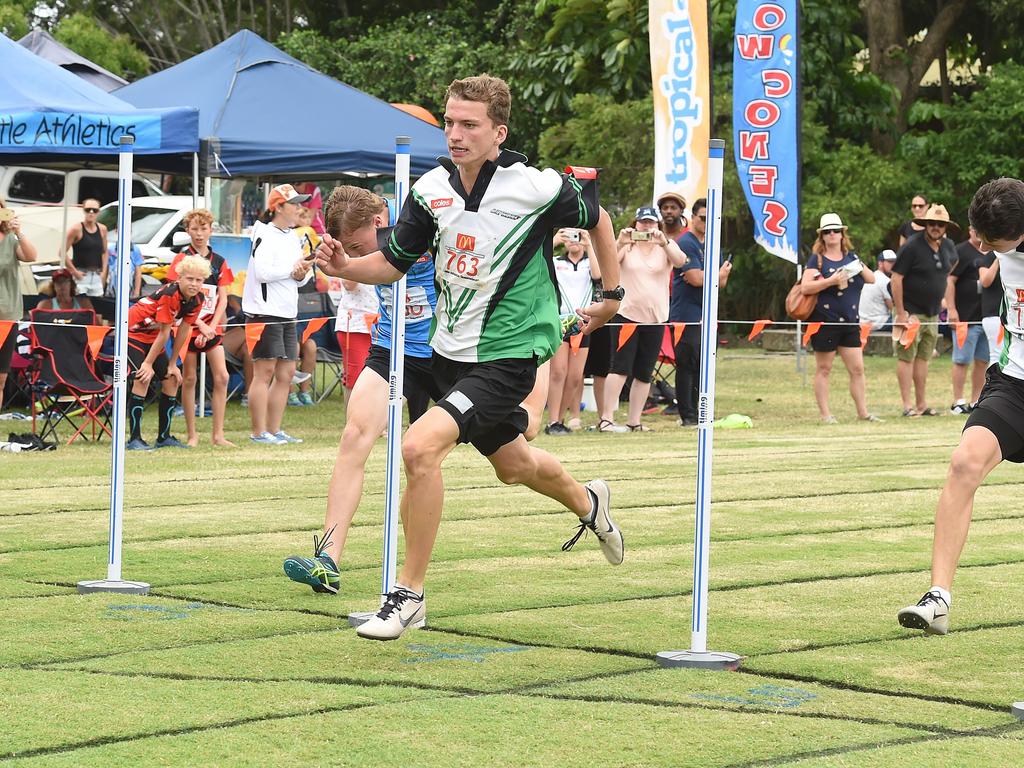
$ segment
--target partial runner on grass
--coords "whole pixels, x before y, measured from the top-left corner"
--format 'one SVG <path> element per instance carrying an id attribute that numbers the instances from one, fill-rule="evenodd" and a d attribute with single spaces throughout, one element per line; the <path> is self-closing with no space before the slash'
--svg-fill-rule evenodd
<path id="1" fill-rule="evenodd" d="M 969 210 L 970 222 L 980 239 L 996 253 L 1004 289 L 1004 312 L 1005 340 L 1000 360 L 988 369 L 985 383 L 976 406 L 968 416 L 958 447 L 954 450 L 936 513 L 931 570 L 931 587 L 918 602 L 899 611 L 898 620 L 902 626 L 942 635 L 948 632 L 954 574 L 969 530 L 975 494 L 982 481 L 1003 460 L 1024 464 L 1024 244 L 1024 181 L 1001 177 L 986 184 L 976 192 Z"/>

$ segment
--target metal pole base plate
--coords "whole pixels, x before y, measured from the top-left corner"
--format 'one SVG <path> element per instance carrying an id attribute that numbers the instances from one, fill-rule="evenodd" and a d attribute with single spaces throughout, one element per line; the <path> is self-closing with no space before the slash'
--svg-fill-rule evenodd
<path id="1" fill-rule="evenodd" d="M 348 622 L 351 627 L 358 627 L 365 623 L 376 614 L 373 612 L 354 612 L 348 614 Z"/>
<path id="2" fill-rule="evenodd" d="M 1019 719 L 1024 721 L 1024 701 L 1019 702 L 1015 702 L 1012 706 L 1011 710 L 1013 715 Z"/>
<path id="3" fill-rule="evenodd" d="M 347 617 L 350 627 L 357 627 L 365 623 L 371 618 L 376 615 L 376 612 L 352 612 Z M 426 627 L 426 620 L 425 618 L 410 625 L 411 628 L 422 628 Z"/>
<path id="4" fill-rule="evenodd" d="M 736 671 L 744 657 L 732 653 L 711 651 L 705 652 L 688 651 L 664 651 L 657 654 L 656 660 L 659 665 L 666 668 L 695 668 L 722 671 Z"/>
<path id="5" fill-rule="evenodd" d="M 126 594 L 145 595 L 149 593 L 150 587 L 148 583 L 130 581 L 101 579 L 103 580 L 78 581 L 77 588 L 79 594 L 85 594 L 101 592 L 105 592 Z"/>

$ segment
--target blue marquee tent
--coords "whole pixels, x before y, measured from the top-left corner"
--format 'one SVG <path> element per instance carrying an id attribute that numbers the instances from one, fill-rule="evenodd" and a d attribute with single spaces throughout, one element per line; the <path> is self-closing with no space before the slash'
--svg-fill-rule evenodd
<path id="1" fill-rule="evenodd" d="M 163 107 L 182 104 L 199 106 L 205 176 L 312 177 L 344 172 L 394 173 L 394 138 L 401 134 L 412 138 L 412 174 L 421 175 L 436 165 L 436 156 L 448 154 L 443 131 L 380 100 L 322 74 L 281 51 L 251 31 L 242 30 L 220 44 L 177 65 L 119 89 L 115 95 L 139 107 Z"/>
<path id="2" fill-rule="evenodd" d="M 147 156 L 145 165 L 155 170 L 178 162 L 187 170 L 191 165 L 190 155 L 198 150 L 198 113 L 194 107 L 140 109 L 90 84 L 77 76 L 38 56 L 5 36 L 0 35 L 0 158 L 9 161 L 15 156 L 19 164 L 76 164 L 115 163 L 122 135 L 134 135 L 133 154 Z"/>

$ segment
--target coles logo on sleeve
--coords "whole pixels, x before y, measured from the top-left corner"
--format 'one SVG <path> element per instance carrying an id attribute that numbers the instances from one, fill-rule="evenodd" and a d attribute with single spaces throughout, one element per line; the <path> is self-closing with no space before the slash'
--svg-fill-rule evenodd
<path id="1" fill-rule="evenodd" d="M 456 238 L 456 248 L 460 250 L 469 251 L 473 251 L 475 248 L 475 237 L 473 236 L 461 233 L 457 233 Z"/>
<path id="2" fill-rule="evenodd" d="M 451 206 L 453 202 L 453 198 L 448 197 L 446 198 L 441 198 L 433 199 L 430 204 L 431 208 L 436 210 L 437 209 L 445 208 Z"/>

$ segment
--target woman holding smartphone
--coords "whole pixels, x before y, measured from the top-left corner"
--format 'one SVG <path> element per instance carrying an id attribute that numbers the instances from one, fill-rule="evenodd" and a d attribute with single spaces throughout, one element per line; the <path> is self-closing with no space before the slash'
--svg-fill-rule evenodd
<path id="1" fill-rule="evenodd" d="M 859 260 L 847 235 L 847 228 L 837 213 L 826 213 L 821 218 L 811 256 L 806 264 L 801 281 L 801 290 L 804 295 L 817 294 L 817 303 L 808 321 L 825 323 L 811 339 L 816 364 L 814 391 L 822 422 L 827 425 L 839 423 L 829 407 L 829 377 L 837 350 L 847 369 L 850 381 L 849 388 L 859 419 L 874 422 L 882 420 L 868 412 L 866 404 L 865 378 L 860 336 L 859 309 L 860 294 L 864 284 L 875 282 L 874 273 Z"/>
<path id="2" fill-rule="evenodd" d="M 242 304 L 247 326 L 262 324 L 264 329 L 252 351 L 253 378 L 247 395 L 252 427 L 251 441 L 258 444 L 277 445 L 303 442 L 283 431 L 281 423 L 298 357 L 298 345 L 295 320 L 298 313 L 298 287 L 310 279 L 314 258 L 304 258 L 301 241 L 292 231 L 299 221 L 300 205 L 310 199 L 310 195 L 299 195 L 289 183 L 274 187 L 269 197 L 267 209 L 253 227 L 251 238 L 253 244 L 244 284 Z"/>
<path id="3" fill-rule="evenodd" d="M 641 416 L 650 391 L 652 376 L 664 335 L 664 324 L 668 320 L 670 275 L 673 267 L 681 267 L 687 260 L 676 242 L 666 237 L 659 227 L 659 213 L 654 207 L 645 206 L 636 210 L 634 227 L 626 227 L 620 232 L 617 243 L 621 285 L 625 291 L 618 313 L 611 322 L 620 326 L 612 329 L 614 351 L 610 372 L 606 380 L 598 430 L 604 432 L 649 431 L 641 422 Z M 616 424 L 614 418 L 621 390 L 630 375 L 633 379 L 629 394 L 628 414 L 625 426 Z M 637 324 L 635 328 L 622 325 Z"/>

